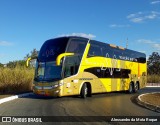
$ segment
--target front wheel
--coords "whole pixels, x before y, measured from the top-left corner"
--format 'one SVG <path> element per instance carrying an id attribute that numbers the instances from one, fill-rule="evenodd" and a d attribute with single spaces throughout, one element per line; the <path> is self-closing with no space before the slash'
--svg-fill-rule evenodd
<path id="1" fill-rule="evenodd" d="M 133 93 L 133 88 L 134 90 L 133 86 L 133 85 L 134 84 L 130 83 L 128 91 L 129 94 Z"/>
<path id="2" fill-rule="evenodd" d="M 87 85 L 88 84 L 84 83 L 81 89 L 81 94 L 80 94 L 82 98 L 86 98 L 88 94 L 88 90 Z"/>

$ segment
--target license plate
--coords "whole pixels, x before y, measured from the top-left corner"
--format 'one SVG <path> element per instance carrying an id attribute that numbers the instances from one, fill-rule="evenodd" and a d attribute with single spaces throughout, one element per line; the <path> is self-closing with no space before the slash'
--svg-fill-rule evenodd
<path id="1" fill-rule="evenodd" d="M 45 95 L 45 92 L 43 91 L 41 91 L 40 94 Z"/>

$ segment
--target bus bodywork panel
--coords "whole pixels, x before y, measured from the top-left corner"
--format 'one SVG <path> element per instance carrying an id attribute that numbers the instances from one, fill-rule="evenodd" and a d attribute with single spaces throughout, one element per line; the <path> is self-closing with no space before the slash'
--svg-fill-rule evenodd
<path id="1" fill-rule="evenodd" d="M 128 90 L 130 82 L 134 82 L 134 83 L 138 82 L 140 83 L 139 86 L 141 88 L 145 87 L 147 81 L 146 80 L 146 63 L 143 64 L 135 62 L 126 61 L 113 59 L 101 57 L 92 57 L 90 58 L 86 58 L 86 60 L 82 62 L 81 68 L 81 72 L 89 72 L 97 76 L 96 82 L 97 81 L 98 83 L 96 84 L 102 84 L 102 85 L 105 89 L 106 90 L 102 92 L 108 92 L 115 91 Z M 103 87 L 101 91 L 104 90 Z M 114 74 L 115 73 L 117 74 Z"/>
<path id="2" fill-rule="evenodd" d="M 126 49 L 121 49 L 114 46 L 113 48 L 108 44 L 95 41 L 89 41 L 86 44 L 86 39 L 82 39 L 82 43 L 78 45 L 77 43 L 81 42 L 81 39 L 76 37 L 77 38 L 67 39 L 69 40 L 65 47 L 67 47 L 66 52 L 71 52 L 76 55 L 70 57 L 66 56 L 62 61 L 61 65 L 61 69 L 54 70 L 54 74 L 57 71 L 61 71 L 61 77 L 57 77 L 60 78 L 51 82 L 47 81 L 34 81 L 33 89 L 34 93 L 39 94 L 54 96 L 81 95 L 81 89 L 84 83 L 88 84 L 91 90 L 91 93 L 100 93 L 116 91 L 129 90 L 130 83 L 137 84 L 138 82 L 139 88 L 145 87 L 147 81 L 146 78 L 147 71 L 145 55 L 142 53 Z M 49 58 L 49 52 L 50 52 L 51 56 L 54 56 L 53 52 L 46 49 L 45 52 L 41 52 L 41 55 L 46 57 L 39 60 L 41 60 L 45 62 L 45 58 L 52 61 L 53 57 Z M 43 69 L 43 73 L 47 67 L 45 66 L 51 66 L 51 68 L 58 68 L 54 63 L 50 62 L 43 63 L 39 62 Z M 80 49 L 75 49 L 76 45 L 80 46 Z M 56 47 L 50 49 L 57 51 Z M 75 45 L 73 47 L 68 45 Z M 37 74 L 39 70 L 37 67 Z M 62 50 L 64 51 L 64 47 Z M 59 53 L 58 52 L 57 57 Z M 84 49 L 85 46 L 85 51 Z"/>

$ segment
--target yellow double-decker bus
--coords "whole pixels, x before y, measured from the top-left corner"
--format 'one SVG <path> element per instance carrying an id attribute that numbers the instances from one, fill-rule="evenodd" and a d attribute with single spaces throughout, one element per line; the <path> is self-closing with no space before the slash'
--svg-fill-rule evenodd
<path id="1" fill-rule="evenodd" d="M 141 88 L 145 87 L 146 83 L 146 55 L 142 53 L 124 48 L 120 47 L 114 45 L 101 42 L 80 37 L 75 37 L 72 36 L 68 37 L 63 37 L 47 40 L 42 46 L 38 55 L 36 63 L 35 76 L 33 84 L 33 93 L 43 95 L 60 97 L 62 96 L 79 95 L 83 98 L 90 96 L 95 93 L 102 93 L 116 91 L 127 91 L 130 93 L 136 92 Z"/>

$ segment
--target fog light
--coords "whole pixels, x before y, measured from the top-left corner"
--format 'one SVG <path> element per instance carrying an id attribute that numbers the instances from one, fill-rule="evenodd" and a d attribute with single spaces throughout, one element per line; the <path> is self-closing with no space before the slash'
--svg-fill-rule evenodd
<path id="1" fill-rule="evenodd" d="M 61 91 L 57 90 L 56 89 L 55 93 L 59 93 Z"/>

